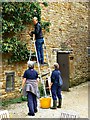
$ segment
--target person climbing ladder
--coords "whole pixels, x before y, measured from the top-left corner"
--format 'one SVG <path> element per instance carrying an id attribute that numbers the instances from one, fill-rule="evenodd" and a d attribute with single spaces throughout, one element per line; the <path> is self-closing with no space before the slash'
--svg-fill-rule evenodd
<path id="1" fill-rule="evenodd" d="M 29 32 L 30 36 L 34 36 L 32 35 L 35 34 L 35 39 L 36 39 L 35 43 L 37 52 L 38 60 L 38 61 L 40 64 L 44 64 L 44 55 L 43 48 L 44 40 L 41 26 L 39 22 L 38 21 L 37 17 L 34 17 L 33 19 L 33 23 L 35 27 L 35 30 L 31 32 Z"/>

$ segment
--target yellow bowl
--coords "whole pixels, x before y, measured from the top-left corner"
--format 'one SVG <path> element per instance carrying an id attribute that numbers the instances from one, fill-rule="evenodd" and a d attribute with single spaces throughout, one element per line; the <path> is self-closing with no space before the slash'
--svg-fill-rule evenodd
<path id="1" fill-rule="evenodd" d="M 45 98 L 40 98 L 40 108 L 50 108 L 51 106 L 51 98 L 49 97 Z"/>

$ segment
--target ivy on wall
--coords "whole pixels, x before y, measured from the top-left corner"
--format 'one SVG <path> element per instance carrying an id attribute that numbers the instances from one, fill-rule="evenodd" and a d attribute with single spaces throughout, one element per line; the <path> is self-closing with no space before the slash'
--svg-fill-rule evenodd
<path id="1" fill-rule="evenodd" d="M 13 3 L 15 2 L 10 2 L 8 3 L 2 3 L 2 9 L 3 7 L 2 12 L 2 19 L 3 17 L 2 22 L 2 32 L 3 34 L 7 32 L 9 33 L 12 32 L 17 33 L 17 32 L 22 30 L 25 26 L 24 22 L 25 23 L 31 23 L 32 19 L 34 16 L 38 17 L 39 22 L 41 20 L 40 15 L 41 17 L 41 8 L 39 4 L 40 3 L 34 2 L 31 3 L 27 2 L 19 2 Z"/>
<path id="2" fill-rule="evenodd" d="M 3 2 L 2 5 L 2 53 L 10 53 L 12 54 L 11 61 L 15 61 L 28 60 L 29 54 L 29 50 L 27 48 L 26 43 L 25 43 L 21 41 L 20 40 L 20 39 L 16 37 L 18 33 L 19 34 L 24 28 L 25 30 L 25 28 L 27 24 L 31 24 L 32 23 L 32 19 L 35 15 L 38 19 L 40 23 L 41 21 L 41 7 L 38 2 L 30 2 L 32 3 L 28 2 Z M 43 23 L 42 22 L 42 27 L 47 30 L 49 25 L 49 23 L 47 22 Z"/>
<path id="3" fill-rule="evenodd" d="M 20 42 L 22 41 L 18 40 L 18 38 L 14 36 L 15 37 L 9 38 L 8 37 L 4 43 L 3 41 L 2 50 L 3 48 L 3 53 L 11 53 L 12 57 L 9 59 L 9 63 L 12 62 L 23 60 L 27 60 L 29 56 L 29 51 L 26 46 L 26 43 L 24 42 Z"/>

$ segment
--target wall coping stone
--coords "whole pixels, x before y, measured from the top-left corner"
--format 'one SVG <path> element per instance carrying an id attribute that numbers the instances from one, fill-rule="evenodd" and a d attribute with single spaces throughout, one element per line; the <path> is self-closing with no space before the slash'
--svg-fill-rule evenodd
<path id="1" fill-rule="evenodd" d="M 66 50 L 68 51 L 62 51 L 60 50 L 56 52 L 61 53 L 68 53 L 69 54 L 73 52 L 71 51 Z"/>

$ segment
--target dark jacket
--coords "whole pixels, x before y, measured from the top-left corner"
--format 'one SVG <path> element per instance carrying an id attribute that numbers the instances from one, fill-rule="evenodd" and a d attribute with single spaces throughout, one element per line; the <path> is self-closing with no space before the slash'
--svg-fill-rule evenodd
<path id="1" fill-rule="evenodd" d="M 38 74 L 36 70 L 32 69 L 29 68 L 29 69 L 25 71 L 23 77 L 27 79 L 26 80 L 28 79 L 35 80 L 38 78 Z"/>
<path id="2" fill-rule="evenodd" d="M 43 37 L 41 25 L 38 23 L 35 25 L 35 30 L 30 33 L 35 34 L 35 39 L 42 39 Z"/>
<path id="3" fill-rule="evenodd" d="M 51 78 L 51 82 L 55 84 L 55 83 L 58 84 L 59 82 L 59 75 L 61 75 L 60 71 L 55 69 L 55 70 L 52 71 Z"/>

